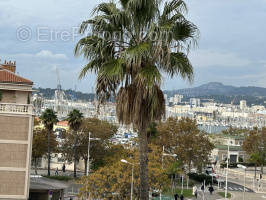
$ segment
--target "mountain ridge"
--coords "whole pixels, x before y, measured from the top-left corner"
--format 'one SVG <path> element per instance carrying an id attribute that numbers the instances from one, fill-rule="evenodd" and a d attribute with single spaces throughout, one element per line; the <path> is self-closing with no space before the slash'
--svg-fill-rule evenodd
<path id="1" fill-rule="evenodd" d="M 224 85 L 223 83 L 219 82 L 208 82 L 210 83 L 203 84 L 199 86 L 191 88 L 188 88 L 176 90 L 169 91 L 171 90 L 166 90 L 165 93 L 175 93 L 191 97 L 194 96 L 204 96 L 215 95 L 236 96 L 257 96 L 257 97 L 261 96 L 266 97 L 266 88 L 253 86 L 242 86 L 238 87 L 229 85 Z"/>

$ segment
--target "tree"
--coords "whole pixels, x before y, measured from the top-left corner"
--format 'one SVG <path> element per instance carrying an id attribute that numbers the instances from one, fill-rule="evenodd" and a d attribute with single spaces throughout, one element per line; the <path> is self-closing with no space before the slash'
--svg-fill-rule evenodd
<path id="1" fill-rule="evenodd" d="M 73 160 L 74 154 L 76 152 L 76 158 L 78 161 L 81 157 L 84 160 L 85 168 L 84 174 L 86 174 L 87 163 L 88 159 L 88 151 L 89 133 L 91 133 L 90 137 L 95 138 L 95 137 L 100 139 L 100 141 L 91 141 L 90 146 L 91 146 L 90 151 L 90 158 L 93 162 L 93 168 L 96 169 L 101 166 L 105 165 L 104 157 L 108 150 L 109 151 L 110 146 L 108 140 L 113 137 L 113 136 L 117 131 L 117 127 L 107 121 L 103 121 L 96 118 L 87 118 L 82 120 L 80 127 L 80 132 L 77 138 L 73 132 L 67 132 L 62 147 L 62 149 L 67 160 L 70 162 Z M 76 151 L 73 153 L 73 148 L 76 144 Z"/>
<path id="2" fill-rule="evenodd" d="M 135 149 L 125 149 L 121 151 L 120 147 L 118 147 L 119 151 L 117 151 L 118 160 L 107 165 L 97 170 L 92 174 L 88 177 L 83 177 L 80 182 L 82 185 L 80 192 L 80 197 L 87 197 L 87 194 L 90 193 L 90 198 L 100 199 L 101 198 L 110 198 L 119 200 L 122 199 L 130 199 L 131 175 L 132 165 L 126 164 L 121 162 L 120 159 L 125 159 L 129 162 L 134 164 L 134 199 L 140 199 L 140 177 L 138 161 L 139 152 Z M 162 151 L 160 147 L 153 145 L 149 145 L 149 154 L 148 154 L 150 162 L 149 163 L 149 173 L 150 177 L 149 184 L 152 189 L 160 189 L 162 190 L 169 186 L 170 181 L 167 174 L 168 166 L 174 161 L 172 157 L 165 160 L 165 169 L 162 169 L 161 156 Z M 126 155 L 121 153 L 119 157 L 119 152 L 123 152 L 127 150 L 127 155 L 130 157 L 123 157 Z M 116 149 L 116 144 L 113 149 Z"/>
<path id="3" fill-rule="evenodd" d="M 160 120 L 165 113 L 165 101 L 161 86 L 163 75 L 168 75 L 169 77 L 180 76 L 185 79 L 192 81 L 193 77 L 193 68 L 187 56 L 189 49 L 196 44 L 196 40 L 198 35 L 198 30 L 196 26 L 185 18 L 184 14 L 187 10 L 186 5 L 182 0 L 171 0 L 162 5 L 164 1 L 154 0 L 120 0 L 117 4 L 112 1 L 108 3 L 101 3 L 94 10 L 94 16 L 90 19 L 82 23 L 80 27 L 80 33 L 84 34 L 88 30 L 92 30 L 92 34 L 81 39 L 77 44 L 75 50 L 75 56 L 83 55 L 90 62 L 84 66 L 80 74 L 81 79 L 89 72 L 94 72 L 97 74 L 96 87 L 96 93 L 99 100 L 103 102 L 111 97 L 112 95 L 116 97 L 116 111 L 119 122 L 125 124 L 133 124 L 138 131 L 139 137 L 139 146 L 140 176 L 141 200 L 147 200 L 149 191 L 148 176 L 147 135 L 146 129 L 152 121 Z"/>
<path id="4" fill-rule="evenodd" d="M 0 102 L 2 99 L 2 92 L 0 90 Z"/>
<path id="5" fill-rule="evenodd" d="M 209 156 L 214 146 L 210 141 L 206 134 L 202 133 L 197 127 L 196 121 L 188 118 L 182 118 L 180 121 L 176 118 L 168 118 L 166 122 L 161 123 L 157 126 L 158 134 L 157 138 L 153 142 L 158 145 L 163 146 L 170 152 L 177 154 L 178 159 L 187 165 L 189 173 L 193 164 L 200 169 L 209 162 Z"/>
<path id="6" fill-rule="evenodd" d="M 77 153 L 77 148 L 78 132 L 82 123 L 83 118 L 83 114 L 78 110 L 77 109 L 73 109 L 68 115 L 67 119 L 69 124 L 70 129 L 72 133 L 73 136 L 74 134 L 74 177 L 76 177 L 76 173 L 77 167 L 76 169 L 78 158 L 79 160 Z"/>
<path id="7" fill-rule="evenodd" d="M 32 158 L 34 162 L 35 170 L 35 174 L 37 174 L 37 165 L 38 159 L 43 157 L 47 152 L 48 146 L 47 139 L 48 141 L 48 131 L 44 129 L 37 128 L 33 130 L 33 134 L 32 153 Z M 56 136 L 52 133 L 50 139 L 50 146 L 51 150 L 56 150 L 58 144 L 56 140 Z"/>
<path id="8" fill-rule="evenodd" d="M 54 124 L 56 124 L 58 121 L 56 114 L 52 109 L 46 109 L 42 114 L 40 117 L 41 120 L 44 125 L 46 130 L 47 130 L 48 134 L 48 139 L 47 137 L 48 145 L 47 143 L 48 153 L 48 176 L 50 176 L 50 169 L 51 155 L 50 138 L 51 134 L 53 134 L 53 130 Z"/>
<path id="9" fill-rule="evenodd" d="M 261 172 L 263 175 L 263 165 L 265 164 L 266 146 L 266 127 L 261 128 L 263 129 L 258 129 L 256 127 L 249 131 L 248 135 L 245 139 L 243 143 L 243 149 L 251 156 L 251 160 L 256 164 L 261 165 Z"/>
<path id="10" fill-rule="evenodd" d="M 231 126 L 227 129 L 222 131 L 222 133 L 226 135 L 233 136 L 246 135 L 248 131 L 249 130 L 245 129 L 234 128 Z"/>

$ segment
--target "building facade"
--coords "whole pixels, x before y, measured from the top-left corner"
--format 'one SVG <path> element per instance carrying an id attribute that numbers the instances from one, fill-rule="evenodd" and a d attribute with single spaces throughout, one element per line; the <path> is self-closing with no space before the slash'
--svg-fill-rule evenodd
<path id="1" fill-rule="evenodd" d="M 33 125 L 33 115 L 31 101 L 33 82 L 22 77 L 16 74 L 16 62 L 4 62 L 2 65 L 0 61 L 0 199 L 6 199 L 24 200 L 28 199 L 29 193 L 29 183 L 31 160 L 32 137 Z"/>

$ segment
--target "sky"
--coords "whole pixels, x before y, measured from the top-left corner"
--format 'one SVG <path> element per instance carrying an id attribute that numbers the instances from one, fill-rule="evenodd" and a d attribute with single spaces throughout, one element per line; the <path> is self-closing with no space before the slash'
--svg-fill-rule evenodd
<path id="1" fill-rule="evenodd" d="M 2 63 L 5 60 L 17 61 L 17 72 L 21 75 L 35 82 L 35 87 L 51 88 L 55 88 L 57 84 L 57 71 L 59 72 L 60 82 L 64 89 L 76 89 L 85 92 L 92 92 L 95 85 L 95 74 L 90 74 L 83 80 L 78 80 L 78 76 L 79 72 L 86 62 L 82 57 L 75 57 L 73 54 L 75 45 L 80 38 L 77 33 L 77 29 L 81 22 L 91 17 L 91 11 L 97 4 L 107 0 L 80 0 L 76 1 L 70 0 L 0 0 L 0 58 Z M 191 50 L 189 57 L 194 67 L 195 77 L 193 83 L 177 78 L 164 77 L 163 85 L 163 89 L 178 89 L 197 86 L 210 82 L 221 82 L 227 85 L 242 86 L 255 86 L 266 87 L 266 0 L 258 0 L 254 1 L 248 0 L 184 0 L 187 4 L 189 11 L 186 16 L 190 20 L 197 25 L 200 31 L 200 36 L 197 47 Z"/>

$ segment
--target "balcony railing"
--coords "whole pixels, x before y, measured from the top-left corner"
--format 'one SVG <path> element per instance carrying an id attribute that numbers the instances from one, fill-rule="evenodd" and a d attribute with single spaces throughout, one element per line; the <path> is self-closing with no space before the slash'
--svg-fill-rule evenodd
<path id="1" fill-rule="evenodd" d="M 21 104 L 5 103 L 0 103 L 0 113 L 4 113 L 17 114 L 33 114 L 33 112 L 32 105 L 25 104 Z"/>

